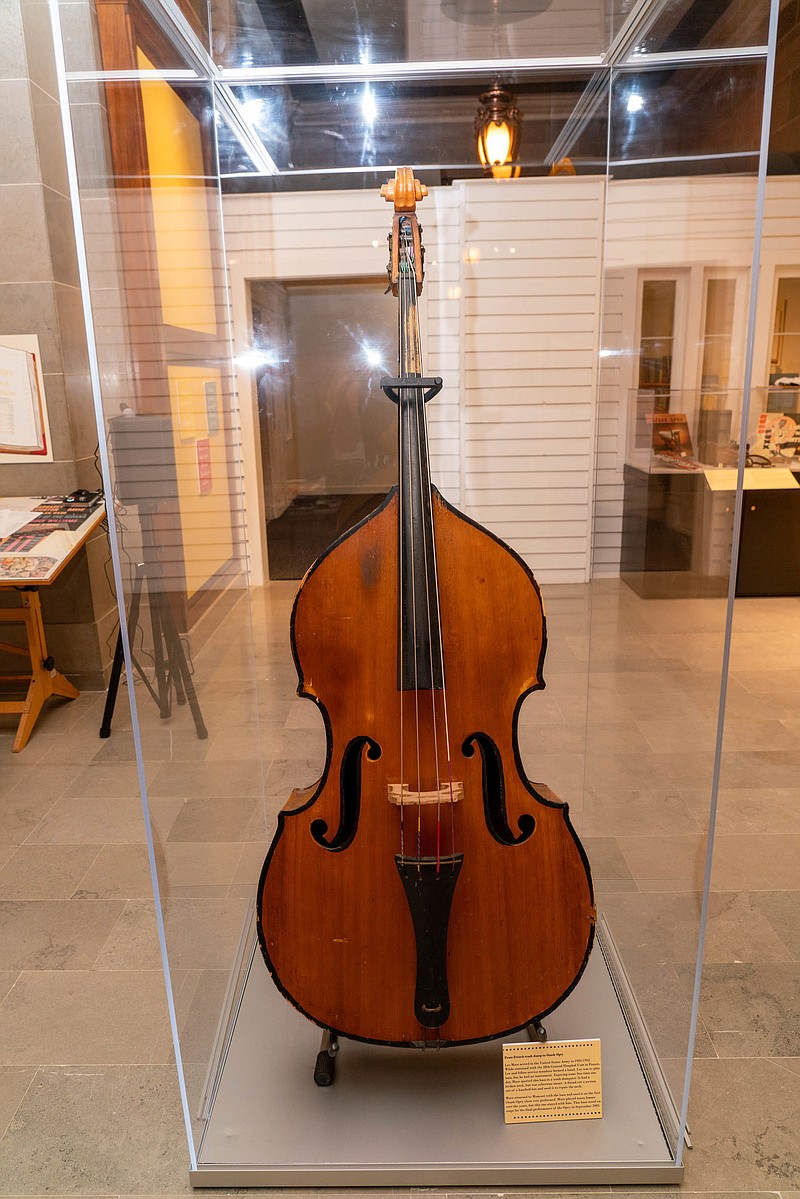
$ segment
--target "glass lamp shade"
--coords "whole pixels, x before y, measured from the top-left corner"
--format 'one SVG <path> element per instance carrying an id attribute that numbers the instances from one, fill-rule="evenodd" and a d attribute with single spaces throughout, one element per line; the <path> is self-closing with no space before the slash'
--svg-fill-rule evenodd
<path id="1" fill-rule="evenodd" d="M 485 170 L 490 171 L 495 178 L 506 178 L 517 177 L 520 173 L 520 167 L 516 162 L 520 139 L 519 113 L 512 95 L 495 85 L 490 91 L 481 95 L 475 125 L 478 157 Z"/>

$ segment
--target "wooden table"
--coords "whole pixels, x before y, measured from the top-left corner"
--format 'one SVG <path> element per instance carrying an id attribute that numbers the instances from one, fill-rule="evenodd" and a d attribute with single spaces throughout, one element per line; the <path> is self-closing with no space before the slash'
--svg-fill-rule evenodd
<path id="1" fill-rule="evenodd" d="M 17 591 L 21 600 L 20 608 L 0 609 L 0 623 L 25 624 L 27 648 L 0 641 L 0 652 L 30 659 L 30 670 L 22 674 L 2 674 L 2 681 L 29 681 L 25 699 L 0 701 L 0 714 L 21 714 L 12 752 L 24 749 L 46 700 L 52 696 L 77 698 L 79 690 L 56 670 L 53 658 L 48 654 L 38 588 L 51 585 L 105 517 L 105 507 L 101 505 L 90 513 L 76 529 L 51 532 L 29 552 L 4 551 L 4 541 L 0 541 L 0 589 Z M 32 513 L 45 497 L 0 497 L 0 512 Z"/>

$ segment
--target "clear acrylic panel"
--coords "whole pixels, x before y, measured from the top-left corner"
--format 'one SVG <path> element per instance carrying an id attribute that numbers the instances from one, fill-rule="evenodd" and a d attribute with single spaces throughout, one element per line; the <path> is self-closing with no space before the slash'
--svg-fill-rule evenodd
<path id="1" fill-rule="evenodd" d="M 243 0 L 235 5 L 211 2 L 213 56 L 222 68 L 344 66 L 370 64 L 441 61 L 448 62 L 506 59 L 516 60 L 603 55 L 623 5 L 617 0 L 513 0 L 445 0 L 440 4 L 411 4 L 402 9 L 388 0 L 364 0 L 337 11 L 318 0 L 306 3 L 299 12 L 286 6 Z"/>
<path id="2" fill-rule="evenodd" d="M 613 163 L 606 210 L 599 409 L 602 431 L 597 447 L 589 711 L 584 819 L 617 857 L 616 876 L 600 889 L 600 904 L 661 1061 L 676 1106 L 680 1109 L 693 1027 L 695 959 L 702 933 L 703 896 L 725 657 L 740 444 L 748 439 L 746 347 L 752 334 L 749 304 L 754 247 L 759 229 L 758 178 L 765 63 L 755 60 L 698 64 L 644 72 L 615 70 L 612 86 L 610 152 Z M 694 1048 L 696 1056 L 714 1056 L 715 1048 L 701 1022 Z M 668 6 L 662 20 L 680 15 Z M 674 43 L 655 39 L 652 50 Z M 710 959 L 720 950 L 712 937 Z"/>
<path id="3" fill-rule="evenodd" d="M 420 309 L 425 370 L 445 380 L 428 413 L 432 477 L 446 499 L 509 544 L 537 576 L 547 613 L 546 689 L 534 691 L 519 711 L 519 755 L 529 777 L 565 800 L 592 865 L 604 957 L 656 1064 L 649 1079 L 673 1163 L 681 1157 L 679 1117 L 690 1042 L 724 653 L 739 444 L 789 447 L 792 413 L 793 337 L 800 337 L 791 266 L 776 281 L 763 348 L 771 367 L 743 418 L 765 62 L 759 55 L 650 64 L 638 56 L 728 47 L 740 6 L 710 4 L 701 30 L 695 4 L 655 4 L 645 21 L 632 3 L 470 3 L 398 9 L 377 1 L 345 15 L 308 1 L 289 22 L 287 5 L 211 4 L 211 35 L 191 5 L 132 4 L 131 43 L 61 3 L 101 410 L 130 647 L 136 731 L 193 1164 L 201 1163 L 249 977 L 267 978 L 254 940 L 254 901 L 262 862 L 291 791 L 311 786 L 325 768 L 325 727 L 318 707 L 299 698 L 288 628 L 296 587 L 318 554 L 380 505 L 398 474 L 394 416 L 379 381 L 395 369 L 396 307 L 385 291 L 389 210 L 376 191 L 397 165 L 413 162 L 430 193 L 419 210 L 428 258 Z M 435 67 L 478 60 L 600 56 L 622 35 L 603 69 L 518 66 L 504 78 L 522 110 L 521 178 L 484 179 L 473 139 L 478 96 L 493 79 Z M 358 76 L 349 68 L 426 62 L 418 77 Z M 757 5 L 740 27 L 745 46 L 763 44 L 767 4 Z M 257 71 L 318 68 L 325 77 L 263 81 Z M 157 680 L 170 670 L 189 702 L 167 704 Z M 713 490 L 707 472 L 727 473 L 725 485 Z M 696 1052 L 712 1052 L 701 1026 Z M 120 702 L 114 730 L 130 724 Z"/>
<path id="4" fill-rule="evenodd" d="M 768 0 L 752 3 L 747 0 L 712 0 L 700 5 L 694 4 L 689 0 L 667 0 L 666 4 L 653 5 L 656 15 L 646 33 L 637 46 L 637 52 L 661 54 L 684 51 L 711 51 L 726 48 L 766 46 L 768 36 L 769 14 Z"/>
<path id="5" fill-rule="evenodd" d="M 168 967 L 168 998 L 180 1039 L 177 1048 L 195 1138 L 203 1128 L 203 1104 L 228 989 L 235 985 L 242 937 L 251 928 L 253 896 L 264 845 L 262 731 L 270 727 L 272 709 L 259 703 L 258 677 L 264 663 L 264 643 L 254 641 L 245 541 L 240 429 L 234 395 L 225 259 L 213 138 L 214 96 L 206 83 L 177 84 L 144 77 L 142 81 L 70 84 L 71 114 L 100 395 L 101 436 L 110 471 L 112 520 L 131 657 L 114 712 L 107 752 L 109 763 L 130 754 L 131 700 L 151 850 L 156 872 L 155 905 Z M 130 916 L 149 934 L 153 916 L 139 903 Z M 128 136 L 131 127 L 141 129 L 142 142 Z"/>

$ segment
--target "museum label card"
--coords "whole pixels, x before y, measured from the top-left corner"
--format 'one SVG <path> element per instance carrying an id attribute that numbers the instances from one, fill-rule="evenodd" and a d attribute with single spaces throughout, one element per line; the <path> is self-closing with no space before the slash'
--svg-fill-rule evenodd
<path id="1" fill-rule="evenodd" d="M 503 1045 L 504 1104 L 506 1123 L 523 1123 L 597 1118 L 602 1117 L 601 1043 L 599 1039 L 536 1043 L 508 1043 Z"/>

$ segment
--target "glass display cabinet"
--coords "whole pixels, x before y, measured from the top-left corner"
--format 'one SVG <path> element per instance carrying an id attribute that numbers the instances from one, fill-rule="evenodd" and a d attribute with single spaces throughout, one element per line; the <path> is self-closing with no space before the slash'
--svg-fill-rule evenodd
<path id="1" fill-rule="evenodd" d="M 680 1181 L 692 1056 L 710 1051 L 697 1014 L 734 586 L 746 454 L 766 456 L 763 475 L 793 474 L 800 319 L 796 180 L 765 173 L 778 4 L 532 0 L 527 3 L 276 5 L 236 0 L 95 0 L 97 4 L 51 1 L 71 187 L 131 709 L 119 701 L 113 728 L 132 722 L 192 1181 L 201 1186 L 601 1184 Z M 340 1038 L 333 1086 L 314 1085 L 321 1031 L 281 996 L 261 959 L 254 916 L 259 877 L 283 805 L 325 770 L 327 728 L 319 707 L 300 698 L 288 631 L 297 584 L 330 544 L 380 508 L 398 478 L 396 411 L 380 387 L 396 370 L 397 307 L 385 292 L 390 211 L 378 189 L 406 163 L 428 190 L 418 209 L 427 257 L 418 308 L 426 373 L 444 382 L 428 406 L 431 477 L 445 499 L 507 543 L 538 580 L 547 611 L 546 688 L 533 690 L 519 711 L 518 758 L 530 778 L 566 803 L 592 868 L 597 915 L 596 942 L 580 982 L 541 1022 L 548 1040 L 601 1039 L 603 1118 L 508 1124 L 503 1121 L 502 1038 L 425 1052 Z"/>

